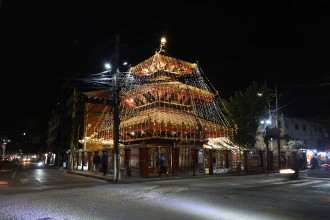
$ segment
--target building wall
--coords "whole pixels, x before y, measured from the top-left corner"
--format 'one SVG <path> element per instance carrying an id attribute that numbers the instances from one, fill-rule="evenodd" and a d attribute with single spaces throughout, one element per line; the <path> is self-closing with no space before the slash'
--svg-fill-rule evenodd
<path id="1" fill-rule="evenodd" d="M 308 120 L 290 117 L 284 117 L 283 128 L 284 126 L 285 134 L 286 134 L 291 137 L 291 139 L 295 140 L 299 140 L 303 142 L 309 148 L 318 149 L 322 150 L 323 149 L 328 149 L 330 148 L 329 144 L 329 140 L 326 128 L 322 123 L 315 122 Z"/>
<path id="2" fill-rule="evenodd" d="M 323 151 L 326 149 L 330 149 L 330 141 L 328 133 L 325 124 L 317 122 L 310 120 L 293 117 L 288 117 L 283 114 L 279 114 L 279 121 L 278 126 L 281 132 L 280 135 L 281 138 L 280 143 L 281 149 L 288 142 L 286 141 L 295 140 L 303 141 L 307 148 L 317 149 Z M 262 125 L 258 131 L 257 138 L 258 140 L 256 146 L 259 149 L 266 150 L 263 136 L 264 134 Z M 269 140 L 269 149 L 274 150 L 278 148 L 277 140 Z M 275 121 L 273 121 L 271 126 L 275 126 Z"/>

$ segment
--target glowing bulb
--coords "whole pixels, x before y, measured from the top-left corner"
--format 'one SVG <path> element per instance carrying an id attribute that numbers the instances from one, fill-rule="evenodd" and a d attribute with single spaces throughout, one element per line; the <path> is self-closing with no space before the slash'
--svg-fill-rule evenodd
<path id="1" fill-rule="evenodd" d="M 105 66 L 106 69 L 111 69 L 111 65 L 108 63 L 106 63 Z"/>
<path id="2" fill-rule="evenodd" d="M 164 37 L 162 38 L 161 39 L 161 43 L 164 44 L 166 43 L 166 38 Z"/>

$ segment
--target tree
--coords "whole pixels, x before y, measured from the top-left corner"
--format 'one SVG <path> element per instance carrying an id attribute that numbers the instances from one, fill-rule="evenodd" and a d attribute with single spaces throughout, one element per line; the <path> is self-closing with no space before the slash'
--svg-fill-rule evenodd
<path id="1" fill-rule="evenodd" d="M 25 153 L 36 153 L 43 152 L 42 148 L 45 148 L 48 126 L 47 121 L 49 116 L 47 115 L 37 115 L 39 116 L 35 116 L 29 120 L 28 125 L 26 131 L 26 136 L 23 151 Z"/>
<path id="2" fill-rule="evenodd" d="M 253 81 L 250 86 L 243 91 L 238 91 L 234 93 L 234 96 L 230 97 L 228 101 L 223 99 L 223 104 L 222 109 L 226 108 L 229 114 L 228 117 L 232 118 L 231 127 L 236 125 L 238 129 L 236 133 L 232 138 L 232 142 L 237 145 L 243 148 L 250 148 L 254 146 L 256 141 L 256 135 L 258 127 L 259 127 L 260 121 L 267 112 L 270 100 L 270 94 L 267 88 L 260 86 L 257 82 Z"/>
<path id="3" fill-rule="evenodd" d="M 292 140 L 294 141 L 290 141 L 284 146 L 283 147 L 284 150 L 297 150 L 302 148 L 305 147 L 303 142 L 302 141 L 298 141 Z"/>

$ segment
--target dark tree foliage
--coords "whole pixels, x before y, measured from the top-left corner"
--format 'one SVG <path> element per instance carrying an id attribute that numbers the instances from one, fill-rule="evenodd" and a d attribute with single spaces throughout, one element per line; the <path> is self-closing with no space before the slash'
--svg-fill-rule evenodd
<path id="1" fill-rule="evenodd" d="M 23 149 L 23 153 L 36 153 L 43 152 L 46 146 L 46 140 L 48 128 L 48 120 L 49 116 L 45 115 L 46 116 L 36 116 L 31 119 L 30 120 L 28 124 L 25 141 L 24 142 Z"/>
<path id="2" fill-rule="evenodd" d="M 230 97 L 229 96 L 229 100 L 223 100 L 224 104 L 230 115 L 227 116 L 231 118 L 232 127 L 236 125 L 238 129 L 236 133 L 232 139 L 233 143 L 243 148 L 251 148 L 255 145 L 256 139 L 256 134 L 261 120 L 266 114 L 269 107 L 270 97 L 270 93 L 268 89 L 254 81 L 250 86 L 243 91 L 239 91 L 235 92 L 234 96 Z"/>

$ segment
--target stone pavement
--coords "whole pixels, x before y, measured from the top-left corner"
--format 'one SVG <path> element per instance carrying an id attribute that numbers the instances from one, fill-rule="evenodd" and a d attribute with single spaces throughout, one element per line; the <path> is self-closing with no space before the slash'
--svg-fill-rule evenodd
<path id="1" fill-rule="evenodd" d="M 174 176 L 167 174 L 162 174 L 161 178 L 158 177 L 158 174 L 153 175 L 149 175 L 149 178 L 129 177 L 125 176 L 121 176 L 119 182 L 119 183 L 124 184 L 136 183 L 141 182 L 161 181 L 164 180 L 184 179 L 195 178 L 208 178 L 217 177 L 224 176 L 222 177 L 229 176 L 234 176 L 253 175 L 276 176 L 280 175 L 284 177 L 286 175 L 282 175 L 275 171 L 274 172 L 268 173 L 230 173 L 222 174 L 208 175 L 186 176 Z M 113 174 L 108 174 L 104 176 L 102 172 L 100 172 L 96 173 L 91 171 L 73 170 L 63 169 L 63 167 L 59 168 L 59 169 L 55 166 L 50 166 L 48 167 L 53 168 L 65 173 L 69 174 L 76 175 L 84 176 L 99 179 L 108 182 L 113 183 L 114 179 Z M 301 170 L 300 173 L 299 177 L 304 177 L 311 176 L 311 170 Z"/>
<path id="2" fill-rule="evenodd" d="M 161 178 L 158 177 L 158 174 L 153 175 L 149 175 L 149 178 L 129 177 L 125 176 L 121 176 L 119 182 L 119 183 L 124 184 L 143 182 L 159 181 L 166 180 L 182 179 L 201 178 L 208 178 L 217 177 L 224 176 L 222 177 L 228 176 L 232 176 L 253 175 L 266 175 L 264 176 L 273 175 L 279 175 L 278 171 L 272 173 L 239 173 L 228 173 L 224 174 L 208 175 L 185 176 L 175 176 L 164 174 L 163 173 Z M 114 179 L 113 174 L 108 174 L 104 176 L 102 172 L 100 172 L 96 173 L 91 171 L 73 170 L 63 169 L 62 167 L 58 169 L 56 166 L 49 166 L 52 168 L 57 169 L 60 171 L 68 174 L 84 176 L 99 179 L 108 182 L 113 183 Z"/>
<path id="3" fill-rule="evenodd" d="M 62 167 L 58 169 L 56 166 L 48 166 L 51 168 L 56 169 L 62 172 L 69 174 L 77 175 L 94 178 L 106 181 L 107 182 L 113 183 L 114 179 L 113 174 L 109 174 L 109 173 L 104 176 L 102 172 L 100 172 L 96 173 L 91 171 L 73 170 L 63 169 Z M 158 173 L 153 176 L 149 176 L 149 178 L 143 178 L 133 177 L 121 176 L 120 178 L 119 183 L 126 184 L 142 182 L 158 181 L 170 179 L 182 179 L 186 177 L 181 177 L 163 174 L 161 178 L 158 177 Z M 187 177 L 188 178 L 193 178 L 191 177 Z M 195 177 L 199 177 L 201 176 L 197 176 Z"/>

